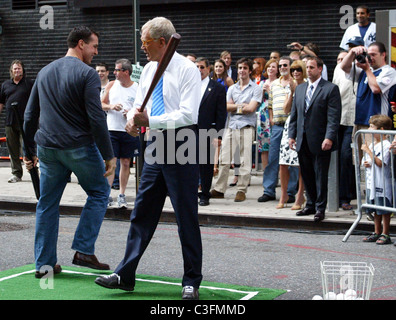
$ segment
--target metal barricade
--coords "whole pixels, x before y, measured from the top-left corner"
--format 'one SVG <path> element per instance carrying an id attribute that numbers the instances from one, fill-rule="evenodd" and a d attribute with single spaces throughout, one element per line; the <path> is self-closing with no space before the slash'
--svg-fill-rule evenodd
<path id="1" fill-rule="evenodd" d="M 381 170 L 383 186 L 383 191 L 382 204 L 380 205 L 376 196 L 376 187 L 374 184 L 374 205 L 368 198 L 368 189 L 366 175 L 365 176 L 366 168 L 362 166 L 361 160 L 363 156 L 361 149 L 361 145 L 365 143 L 370 146 L 374 138 L 374 134 L 380 134 L 380 148 L 381 154 L 384 154 L 385 148 L 389 148 L 389 144 L 384 141 L 388 140 L 390 144 L 395 139 L 396 131 L 388 130 L 358 130 L 354 136 L 352 146 L 354 154 L 355 175 L 356 181 L 357 211 L 356 209 L 357 218 L 356 219 L 344 237 L 342 241 L 346 242 L 360 221 L 363 215 L 363 210 L 381 210 L 396 213 L 395 180 L 395 174 L 394 170 L 395 166 L 394 153 L 396 149 L 390 151 L 390 157 L 388 165 L 390 165 L 391 181 L 391 192 L 392 198 L 390 202 L 391 205 L 386 205 L 386 196 L 387 191 L 385 181 L 385 170 Z M 371 160 L 371 166 L 374 169 L 375 163 L 374 155 L 371 159 L 366 158 L 367 160 Z M 372 178 L 375 184 L 376 174 L 376 170 L 374 170 Z M 364 183 L 364 189 L 362 190 L 363 181 Z M 359 138 L 361 139 L 362 143 L 359 143 Z M 365 197 L 361 197 L 363 193 Z"/>

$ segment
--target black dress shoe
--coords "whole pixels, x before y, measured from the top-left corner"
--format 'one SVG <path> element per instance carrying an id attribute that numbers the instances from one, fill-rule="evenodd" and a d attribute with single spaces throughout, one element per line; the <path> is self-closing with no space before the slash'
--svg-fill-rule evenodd
<path id="1" fill-rule="evenodd" d="M 108 264 L 100 263 L 96 257 L 95 255 L 88 255 L 78 252 L 76 252 L 73 259 L 72 263 L 78 265 L 100 270 L 110 270 L 110 268 Z"/>
<path id="2" fill-rule="evenodd" d="M 275 200 L 275 197 L 274 196 L 270 196 L 266 194 L 263 194 L 262 196 L 258 198 L 258 202 L 265 202 Z"/>
<path id="3" fill-rule="evenodd" d="M 103 287 L 111 289 L 119 289 L 127 291 L 132 291 L 134 290 L 134 286 L 126 284 L 122 281 L 119 275 L 115 273 L 110 274 L 112 275 L 102 276 L 95 279 L 95 283 Z"/>
<path id="4" fill-rule="evenodd" d="M 306 207 L 302 210 L 297 212 L 296 215 L 297 216 L 305 216 L 313 214 L 315 214 L 315 210 L 307 207 Z"/>
<path id="5" fill-rule="evenodd" d="M 182 299 L 185 300 L 199 300 L 199 291 L 198 289 L 193 287 L 194 286 L 184 286 L 183 288 L 182 295 Z"/>
<path id="6" fill-rule="evenodd" d="M 324 220 L 325 216 L 325 213 L 321 211 L 318 210 L 318 212 L 317 210 L 314 216 L 314 222 L 319 222 L 323 220 Z"/>
<path id="7" fill-rule="evenodd" d="M 52 272 L 54 275 L 57 274 L 61 273 L 62 269 L 60 265 L 56 264 L 53 268 L 52 270 L 47 270 L 44 272 L 36 271 L 35 273 L 35 277 L 37 278 L 41 278 L 47 275 L 47 274 Z"/>
<path id="8" fill-rule="evenodd" d="M 199 202 L 199 205 L 202 206 L 208 206 L 209 204 L 209 200 L 207 199 L 201 198 Z"/>

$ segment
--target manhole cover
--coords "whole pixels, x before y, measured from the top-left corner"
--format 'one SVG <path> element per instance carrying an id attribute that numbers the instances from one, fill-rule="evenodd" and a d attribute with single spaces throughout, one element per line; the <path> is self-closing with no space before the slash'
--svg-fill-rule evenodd
<path id="1" fill-rule="evenodd" d="M 25 225 L 16 224 L 12 223 L 0 223 L 0 232 L 9 231 L 17 231 L 21 230 L 26 229 L 29 227 Z"/>

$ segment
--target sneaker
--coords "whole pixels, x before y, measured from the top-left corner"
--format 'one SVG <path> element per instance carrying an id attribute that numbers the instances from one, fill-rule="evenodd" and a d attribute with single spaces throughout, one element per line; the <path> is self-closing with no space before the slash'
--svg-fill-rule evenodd
<path id="1" fill-rule="evenodd" d="M 182 299 L 185 300 L 199 300 L 199 289 L 195 288 L 192 286 L 184 286 L 182 292 Z"/>
<path id="2" fill-rule="evenodd" d="M 372 212 L 366 212 L 366 216 L 367 220 L 372 221 L 374 221 L 374 216 L 373 218 Z"/>
<path id="3" fill-rule="evenodd" d="M 110 196 L 109 195 L 108 202 L 108 207 L 112 206 L 113 204 L 113 198 Z"/>
<path id="4" fill-rule="evenodd" d="M 126 199 L 124 194 L 120 194 L 117 199 L 118 207 L 119 208 L 127 208 L 127 204 Z"/>
<path id="5" fill-rule="evenodd" d="M 134 286 L 127 284 L 123 282 L 118 274 L 114 273 L 109 275 L 99 277 L 95 279 L 95 283 L 103 287 L 111 289 L 119 289 L 127 291 L 132 291 L 134 290 Z"/>
<path id="6" fill-rule="evenodd" d="M 8 179 L 8 183 L 13 183 L 20 182 L 22 179 L 14 175 Z"/>

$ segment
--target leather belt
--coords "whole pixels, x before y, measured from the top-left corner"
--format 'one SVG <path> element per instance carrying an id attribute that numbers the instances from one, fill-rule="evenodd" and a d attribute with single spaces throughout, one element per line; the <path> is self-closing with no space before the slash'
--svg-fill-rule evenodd
<path id="1" fill-rule="evenodd" d="M 176 132 L 180 131 L 178 130 L 186 129 L 197 130 L 198 128 L 198 126 L 196 125 L 188 125 L 190 126 L 186 126 L 173 129 L 152 129 L 158 131 L 158 132 L 162 132 L 166 133 L 167 131 L 174 130 Z"/>

